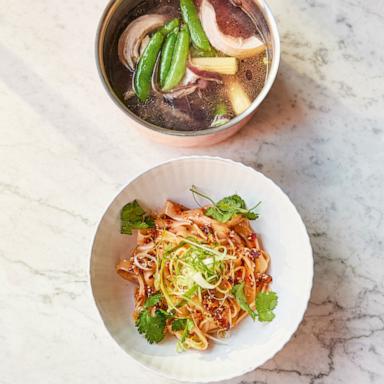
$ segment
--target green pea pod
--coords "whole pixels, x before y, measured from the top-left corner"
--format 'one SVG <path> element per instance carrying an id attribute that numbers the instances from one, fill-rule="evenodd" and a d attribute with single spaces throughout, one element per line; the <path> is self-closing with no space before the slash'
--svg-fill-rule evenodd
<path id="1" fill-rule="evenodd" d="M 163 91 L 168 91 L 178 85 L 182 79 L 186 71 L 187 62 L 188 58 L 190 41 L 190 36 L 188 28 L 185 24 L 181 29 L 177 37 L 173 54 L 172 59 L 171 65 L 168 73 L 164 82 Z"/>
<path id="2" fill-rule="evenodd" d="M 199 57 L 213 57 L 217 56 L 217 53 L 213 47 L 212 50 L 208 51 L 204 51 L 194 46 L 192 46 L 190 52 L 192 58 Z"/>
<path id="3" fill-rule="evenodd" d="M 146 101 L 150 95 L 151 85 L 151 78 L 156 61 L 166 35 L 176 27 L 179 25 L 178 19 L 173 19 L 166 24 L 152 36 L 139 61 L 134 78 L 134 89 L 135 93 L 141 101 Z"/>
<path id="4" fill-rule="evenodd" d="M 153 70 L 156 63 L 157 57 L 163 43 L 165 36 L 161 31 L 157 31 L 151 38 L 140 59 L 134 77 L 134 90 L 136 94 L 141 101 L 146 101 L 150 95 L 151 85 L 151 79 Z"/>
<path id="5" fill-rule="evenodd" d="M 173 31 L 174 29 L 179 27 L 179 19 L 175 18 L 165 24 L 161 29 L 164 34 L 167 34 Z"/>
<path id="6" fill-rule="evenodd" d="M 176 28 L 173 32 L 169 33 L 164 43 L 161 54 L 160 69 L 160 85 L 163 86 L 167 75 L 171 65 L 172 57 L 174 50 L 178 34 L 178 30 Z"/>
<path id="7" fill-rule="evenodd" d="M 205 33 L 200 21 L 196 7 L 193 0 L 180 0 L 180 4 L 182 16 L 184 21 L 188 26 L 190 31 L 192 41 L 195 47 L 207 52 L 211 51 L 212 47 Z"/>

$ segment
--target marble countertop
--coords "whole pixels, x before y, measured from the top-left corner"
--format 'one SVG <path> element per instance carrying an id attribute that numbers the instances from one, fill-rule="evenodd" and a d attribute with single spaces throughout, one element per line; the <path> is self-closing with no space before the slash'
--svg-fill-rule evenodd
<path id="1" fill-rule="evenodd" d="M 311 300 L 303 322 L 292 339 L 281 352 L 260 368 L 229 383 L 384 383 L 384 264 L 383 260 L 384 168 L 384 7 L 382 2 L 354 0 L 271 0 L 271 6 L 278 20 L 282 42 L 282 63 L 274 88 L 250 124 L 232 139 L 210 148 L 176 149 L 149 142 L 131 129 L 125 117 L 110 100 L 99 81 L 94 60 L 94 39 L 96 26 L 106 1 L 38 0 L 33 2 L 0 0 L 0 214 L 1 231 L 0 254 L 0 348 L 1 384 L 36 383 L 147 383 L 152 380 L 159 384 L 168 382 L 140 368 L 125 355 L 109 336 L 103 326 L 90 293 L 88 270 L 90 244 L 99 218 L 112 198 L 131 176 L 161 161 L 182 155 L 202 154 L 217 155 L 244 162 L 271 177 L 286 191 L 298 208 L 310 233 L 315 259 L 315 279 Z"/>

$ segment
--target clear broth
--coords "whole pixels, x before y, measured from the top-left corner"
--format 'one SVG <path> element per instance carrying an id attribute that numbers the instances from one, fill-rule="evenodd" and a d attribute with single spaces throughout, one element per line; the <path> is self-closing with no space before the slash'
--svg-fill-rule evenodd
<path id="1" fill-rule="evenodd" d="M 225 84 L 218 84 L 214 82 L 209 82 L 208 86 L 180 99 L 166 100 L 160 95 L 152 94 L 148 100 L 143 103 L 133 93 L 133 75 L 119 60 L 117 50 L 118 39 L 128 24 L 141 15 L 153 13 L 170 15 L 181 19 L 179 0 L 149 0 L 141 3 L 134 8 L 129 13 L 121 22 L 115 33 L 111 54 L 108 55 L 107 68 L 110 81 L 114 91 L 119 98 L 131 111 L 142 119 L 157 126 L 180 131 L 204 130 L 210 127 L 215 117 L 215 110 L 219 102 L 223 102 L 227 105 L 228 115 L 232 118 L 236 116 L 229 101 Z M 239 70 L 233 77 L 237 79 L 251 100 L 254 100 L 263 88 L 268 72 L 268 65 L 267 50 L 258 55 L 239 61 Z M 266 41 L 248 16 L 239 14 L 240 10 L 236 9 L 233 22 L 224 25 L 219 23 L 221 29 L 226 33 L 230 32 L 233 36 L 243 36 L 249 32 L 251 22 L 254 28 L 253 32 L 262 40 Z M 216 1 L 226 1 L 224 0 L 212 0 L 213 6 Z M 247 21 L 242 23 L 243 17 L 246 17 Z M 231 31 L 225 30 L 232 27 Z M 235 15 L 240 16 L 237 20 Z"/>

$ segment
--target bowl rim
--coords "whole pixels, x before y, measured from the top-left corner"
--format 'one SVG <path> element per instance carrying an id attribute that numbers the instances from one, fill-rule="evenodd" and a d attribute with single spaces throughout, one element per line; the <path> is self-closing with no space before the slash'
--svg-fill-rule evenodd
<path id="1" fill-rule="evenodd" d="M 206 383 L 216 382 L 224 380 L 229 380 L 243 375 L 260 367 L 282 350 L 297 331 L 304 318 L 305 312 L 307 310 L 313 287 L 314 273 L 314 264 L 313 251 L 307 229 L 300 214 L 288 195 L 270 178 L 266 176 L 261 172 L 240 162 L 218 156 L 198 155 L 192 156 L 183 156 L 170 159 L 151 166 L 129 178 L 127 182 L 119 190 L 104 210 L 97 224 L 96 230 L 93 235 L 90 249 L 89 272 L 89 283 L 93 299 L 105 329 L 109 335 L 130 360 L 149 371 L 158 375 L 164 378 L 176 380 L 181 382 Z M 165 372 L 146 365 L 129 354 L 116 340 L 106 325 L 100 308 L 94 294 L 93 283 L 94 276 L 92 268 L 96 238 L 100 228 L 103 219 L 106 213 L 110 208 L 115 200 L 123 191 L 130 184 L 147 173 L 163 166 L 167 164 L 184 160 L 197 160 L 218 161 L 237 166 L 257 173 L 270 182 L 287 198 L 298 220 L 298 224 L 303 230 L 303 239 L 306 243 L 306 247 L 308 251 L 308 256 L 311 259 L 308 283 L 301 309 L 299 311 L 301 314 L 297 323 L 290 334 L 283 338 L 279 348 L 265 355 L 261 362 L 254 365 L 244 367 L 231 375 L 217 375 L 208 379 L 195 378 L 189 379 L 180 379 L 177 375 L 169 374 Z"/>
<path id="2" fill-rule="evenodd" d="M 142 127 L 146 129 L 170 136 L 183 137 L 195 137 L 215 134 L 230 128 L 234 126 L 253 114 L 266 97 L 271 89 L 277 75 L 281 58 L 281 54 L 280 35 L 278 29 L 277 24 L 267 0 L 252 0 L 258 3 L 260 9 L 270 30 L 272 47 L 274 53 L 271 68 L 268 77 L 261 91 L 246 110 L 232 119 L 227 123 L 221 126 L 194 131 L 182 131 L 161 127 L 146 121 L 135 114 L 120 100 L 114 92 L 106 74 L 103 56 L 103 50 L 105 30 L 107 26 L 105 26 L 106 20 L 111 11 L 114 6 L 118 6 L 123 0 L 110 0 L 103 12 L 97 27 L 95 43 L 95 53 L 96 65 L 98 73 L 104 88 L 109 96 L 122 112 Z"/>

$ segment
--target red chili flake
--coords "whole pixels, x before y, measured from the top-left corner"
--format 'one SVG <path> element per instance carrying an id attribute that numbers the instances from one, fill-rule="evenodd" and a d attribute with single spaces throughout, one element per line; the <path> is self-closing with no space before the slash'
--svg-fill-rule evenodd
<path id="1" fill-rule="evenodd" d="M 205 309 L 209 312 L 211 312 L 219 306 L 219 304 L 217 300 L 210 296 L 210 294 L 205 292 L 203 295 L 202 302 Z"/>
<path id="2" fill-rule="evenodd" d="M 199 322 L 203 320 L 204 318 L 202 313 L 198 311 L 195 311 L 194 314 L 195 319 Z"/>
<path id="3" fill-rule="evenodd" d="M 223 317 L 224 307 L 220 307 L 216 309 L 212 312 L 213 317 L 219 326 L 223 328 L 228 330 L 229 328 L 229 323 L 226 317 Z"/>
<path id="4" fill-rule="evenodd" d="M 259 287 L 272 282 L 272 278 L 270 275 L 263 273 L 256 275 L 256 287 Z"/>
<path id="5" fill-rule="evenodd" d="M 245 278 L 245 280 L 246 284 L 252 287 L 253 285 L 253 281 L 250 276 L 251 275 L 247 275 Z"/>
<path id="6" fill-rule="evenodd" d="M 256 249 L 251 249 L 250 252 L 250 257 L 253 261 L 254 260 L 260 257 L 261 255 L 261 251 Z"/>
<path id="7" fill-rule="evenodd" d="M 209 225 L 203 225 L 201 228 L 201 229 L 203 232 L 203 233 L 207 235 L 211 233 L 211 229 Z"/>

